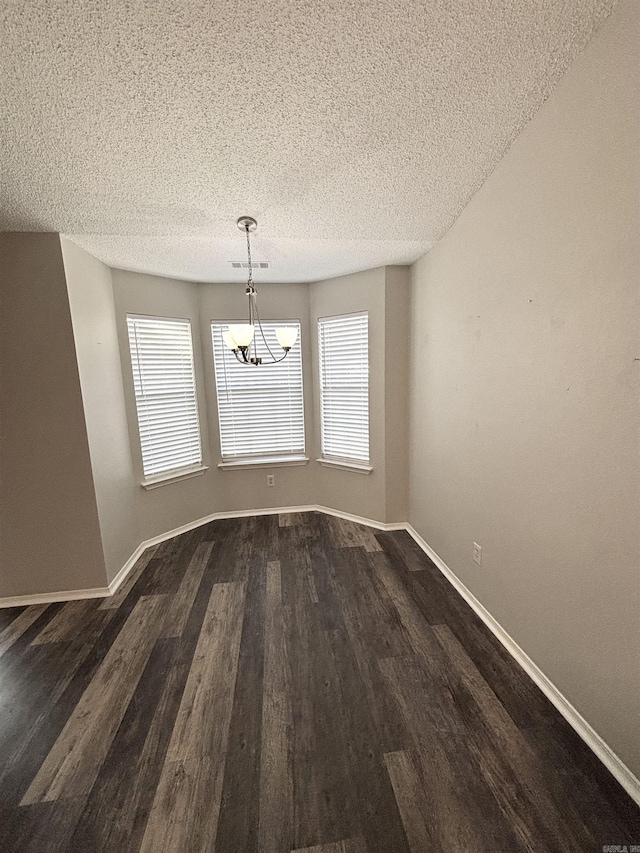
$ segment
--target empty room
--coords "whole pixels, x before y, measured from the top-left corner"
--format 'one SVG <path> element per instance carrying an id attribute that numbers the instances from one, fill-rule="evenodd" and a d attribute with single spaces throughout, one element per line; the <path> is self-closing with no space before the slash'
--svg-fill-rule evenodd
<path id="1" fill-rule="evenodd" d="M 640 848 L 640 4 L 637 0 L 324 0 L 267 0 L 263 3 L 62 0 L 0 2 L 2 155 L 0 187 L 0 853 L 629 853 Z"/>

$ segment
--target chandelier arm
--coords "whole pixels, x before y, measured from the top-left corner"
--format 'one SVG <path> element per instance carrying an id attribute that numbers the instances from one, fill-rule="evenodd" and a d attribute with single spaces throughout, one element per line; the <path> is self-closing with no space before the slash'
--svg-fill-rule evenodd
<path id="1" fill-rule="evenodd" d="M 267 363 L 267 365 L 271 363 L 278 363 L 284 360 L 288 354 L 289 353 L 289 349 L 285 350 L 285 351 L 283 356 L 279 358 L 274 360 L 273 362 Z"/>
<path id="2" fill-rule="evenodd" d="M 285 350 L 285 355 L 281 358 L 277 359 L 272 352 L 269 346 L 264 333 L 259 315 L 256 300 L 255 305 L 255 311 L 258 324 L 262 338 L 267 349 L 272 359 L 272 363 L 277 363 L 285 358 L 287 354 Z"/>

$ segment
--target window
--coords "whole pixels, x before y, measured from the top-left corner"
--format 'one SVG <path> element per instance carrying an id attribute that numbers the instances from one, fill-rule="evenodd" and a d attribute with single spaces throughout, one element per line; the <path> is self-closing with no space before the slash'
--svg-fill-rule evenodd
<path id="1" fill-rule="evenodd" d="M 322 318 L 318 322 L 318 337 L 321 401 L 321 442 L 323 459 L 343 460 L 365 466 L 369 461 L 369 411 L 368 388 L 369 380 L 368 357 L 368 312 L 355 314 Z"/>
<path id="2" fill-rule="evenodd" d="M 223 342 L 223 331 L 228 330 L 230 323 L 213 321 L 211 325 L 216 382 L 222 461 L 272 459 L 276 461 L 288 461 L 303 460 L 305 451 L 302 367 L 299 322 L 262 322 L 266 343 L 257 329 L 255 336 L 256 356 L 270 359 L 267 344 L 277 357 L 282 351 L 275 334 L 276 327 L 293 326 L 298 330 L 297 340 L 285 359 L 277 364 L 265 364 L 258 366 L 240 364 L 233 353 Z"/>
<path id="3" fill-rule="evenodd" d="M 127 321 L 144 476 L 148 477 L 201 465 L 202 460 L 190 320 L 127 315 Z"/>

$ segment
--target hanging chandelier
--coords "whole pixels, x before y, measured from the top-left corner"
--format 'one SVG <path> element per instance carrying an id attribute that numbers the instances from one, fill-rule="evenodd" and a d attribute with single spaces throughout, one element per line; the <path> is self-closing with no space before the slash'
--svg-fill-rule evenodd
<path id="1" fill-rule="evenodd" d="M 250 232 L 257 230 L 257 222 L 254 218 L 247 216 L 242 216 L 237 221 L 238 228 L 246 232 L 248 264 L 249 273 L 245 292 L 249 299 L 248 314 L 248 323 L 230 325 L 228 331 L 223 332 L 223 339 L 226 346 L 231 349 L 238 361 L 243 364 L 260 365 L 274 364 L 284 360 L 297 340 L 298 330 L 293 327 L 282 327 L 274 329 L 277 339 L 284 352 L 282 356 L 276 357 L 270 348 L 261 325 L 257 304 L 257 293 L 253 282 L 250 240 Z M 257 349 L 256 345 L 257 341 L 256 334 L 260 335 L 271 358 L 266 360 L 256 355 Z"/>

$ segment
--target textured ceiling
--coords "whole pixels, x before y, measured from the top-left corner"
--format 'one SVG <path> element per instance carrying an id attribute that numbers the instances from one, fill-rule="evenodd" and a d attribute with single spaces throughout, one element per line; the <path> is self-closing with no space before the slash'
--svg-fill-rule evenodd
<path id="1" fill-rule="evenodd" d="M 269 0 L 257 3 L 138 0 L 4 0 L 0 13 L 4 35 L 0 63 L 4 142 L 0 230 L 61 231 L 109 265 L 201 281 L 231 281 L 245 277 L 228 263 L 244 259 L 245 246 L 234 220 L 243 213 L 258 218 L 254 257 L 272 266 L 256 274 L 257 281 L 307 281 L 388 263 L 409 263 L 440 238 L 613 6 L 616 0 L 366 0 Z"/>

